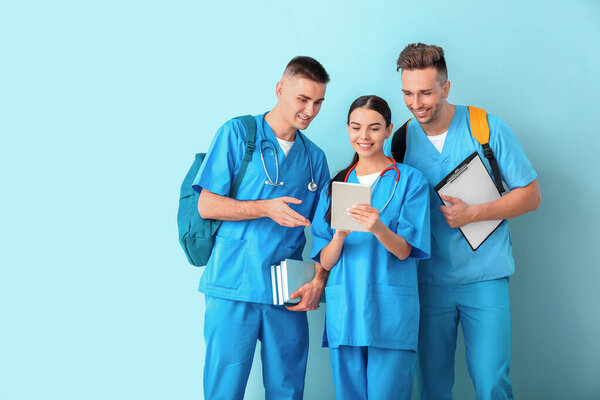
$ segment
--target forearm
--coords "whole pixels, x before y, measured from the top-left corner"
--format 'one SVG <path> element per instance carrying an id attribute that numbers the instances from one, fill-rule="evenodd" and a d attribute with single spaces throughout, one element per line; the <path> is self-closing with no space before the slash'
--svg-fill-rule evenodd
<path id="1" fill-rule="evenodd" d="M 521 188 L 515 188 L 503 196 L 499 199 L 492 202 L 471 206 L 472 210 L 472 222 L 507 219 L 513 218 L 534 210 L 538 208 L 541 200 L 541 195 L 538 182 L 535 180 L 526 186 Z"/>
<path id="2" fill-rule="evenodd" d="M 315 278 L 312 280 L 316 283 L 325 287 L 326 284 L 328 279 L 329 273 L 329 271 L 323 268 L 321 264 L 322 263 L 316 262 L 315 265 Z"/>
<path id="3" fill-rule="evenodd" d="M 202 218 L 229 221 L 236 221 L 262 218 L 267 216 L 267 209 L 266 204 L 267 200 L 243 201 L 238 200 L 228 197 L 219 195 L 204 189 L 200 193 L 198 204 L 198 210 Z"/>
<path id="4" fill-rule="evenodd" d="M 330 243 L 323 248 L 320 253 L 320 263 L 323 269 L 329 272 L 338 261 L 340 257 L 343 246 L 344 239 L 334 235 L 334 236 Z"/>
<path id="5" fill-rule="evenodd" d="M 412 250 L 412 246 L 401 236 L 391 231 L 385 224 L 383 229 L 375 235 L 385 248 L 399 259 L 402 260 L 406 259 L 410 254 Z"/>

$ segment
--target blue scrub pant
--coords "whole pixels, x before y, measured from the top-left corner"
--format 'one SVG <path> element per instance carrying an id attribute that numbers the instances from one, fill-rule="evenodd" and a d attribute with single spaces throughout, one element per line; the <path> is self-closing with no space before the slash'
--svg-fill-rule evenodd
<path id="1" fill-rule="evenodd" d="M 387 349 L 375 347 L 341 346 L 335 348 L 330 348 L 330 358 L 336 395 L 337 400 L 374 400 L 378 399 L 385 400 L 410 400 L 412 391 L 415 369 L 415 352 L 410 350 Z"/>
<path id="2" fill-rule="evenodd" d="M 465 340 L 467 368 L 474 384 L 477 400 L 486 400 L 513 399 L 512 385 L 509 379 L 511 335 L 508 277 L 463 285 L 419 285 L 419 293 L 421 310 L 419 335 L 417 373 L 420 400 L 441 400 L 452 399 L 452 388 L 454 381 L 454 361 L 457 337 L 457 327 L 460 320 Z"/>
<path id="3" fill-rule="evenodd" d="M 204 398 L 208 400 L 228 400 L 243 399 L 246 385 L 251 368 L 257 339 L 261 341 L 261 356 L 263 371 L 263 381 L 267 400 L 286 399 L 302 399 L 308 350 L 308 326 L 306 312 L 296 312 L 290 311 L 281 306 L 229 300 L 209 296 L 205 296 L 206 307 L 204 329 L 206 348 L 204 370 Z"/>

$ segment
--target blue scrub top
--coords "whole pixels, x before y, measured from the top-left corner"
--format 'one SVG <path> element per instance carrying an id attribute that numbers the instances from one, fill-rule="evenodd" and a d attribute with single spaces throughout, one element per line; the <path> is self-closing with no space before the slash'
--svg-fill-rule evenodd
<path id="1" fill-rule="evenodd" d="M 397 164 L 401 176 L 392 199 L 380 216 L 383 223 L 406 240 L 413 248 L 409 258 L 401 260 L 388 251 L 373 234 L 366 232 L 352 232 L 346 237 L 339 260 L 331 270 L 326 289 L 326 332 L 329 346 L 334 348 L 341 345 L 358 346 L 374 346 L 383 348 L 416 350 L 418 332 L 419 310 L 417 272 L 417 259 L 429 258 L 430 252 L 429 207 L 429 194 L 427 182 L 418 170 L 402 164 Z M 316 261 L 320 261 L 320 252 L 333 238 L 334 231 L 324 217 L 328 207 L 327 188 L 323 188 L 312 226 L 313 241 L 312 256 Z M 372 206 L 380 210 L 389 199 L 394 187 L 396 171 L 387 171 L 374 188 L 372 195 Z M 352 183 L 359 183 L 356 174 L 353 170 L 348 179 Z"/>
<path id="2" fill-rule="evenodd" d="M 199 290 L 207 295 L 235 300 L 271 304 L 272 300 L 270 266 L 276 264 L 285 259 L 301 259 L 305 242 L 304 227 L 285 228 L 267 217 L 258 219 L 239 221 L 223 221 L 216 235 L 212 253 L 201 279 Z M 291 208 L 309 220 L 313 219 L 320 188 L 325 187 L 330 178 L 327 162 L 323 151 L 303 135 L 305 147 L 298 131 L 294 143 L 286 158 L 263 114 L 255 117 L 257 125 L 256 146 L 236 198 L 240 200 L 270 199 L 287 196 L 303 200 L 300 205 L 290 204 Z M 246 132 L 242 121 L 234 119 L 225 123 L 216 134 L 193 184 L 198 191 L 203 188 L 220 195 L 227 197 L 239 168 L 246 148 Z M 272 179 L 275 180 L 276 172 L 275 157 L 271 149 L 276 148 L 279 165 L 279 180 L 284 182 L 283 186 L 272 186 L 264 184 L 267 178 L 260 156 L 261 147 L 263 149 L 265 164 Z M 312 162 L 315 181 L 319 188 L 314 193 L 307 189 L 311 178 L 308 152 Z"/>
<path id="3" fill-rule="evenodd" d="M 430 259 L 421 262 L 419 268 L 419 283 L 441 285 L 465 284 L 495 279 L 511 275 L 514 271 L 510 234 L 506 220 L 498 228 L 476 251 L 472 250 L 458 229 L 449 227 L 439 209 L 442 203 L 434 188 L 439 182 L 476 149 L 491 175 L 491 167 L 483 152 L 482 145 L 471 135 L 469 114 L 467 106 L 457 105 L 444 144 L 442 154 L 435 148 L 417 121 L 413 120 L 407 126 L 407 149 L 404 162 L 420 170 L 426 177 L 430 185 L 431 207 L 432 255 Z M 536 173 L 511 129 L 499 117 L 487 114 L 490 131 L 490 145 L 497 160 L 502 179 L 510 189 L 526 186 L 538 177 Z M 390 154 L 391 140 L 387 140 L 384 153 Z"/>

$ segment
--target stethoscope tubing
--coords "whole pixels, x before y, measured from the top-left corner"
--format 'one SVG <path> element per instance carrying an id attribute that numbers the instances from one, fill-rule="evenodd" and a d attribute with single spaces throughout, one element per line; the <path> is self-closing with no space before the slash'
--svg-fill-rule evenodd
<path id="1" fill-rule="evenodd" d="M 279 183 L 279 167 L 277 151 L 273 145 L 266 148 L 271 150 L 273 154 L 275 159 L 276 169 L 276 173 L 275 182 L 273 182 L 268 172 L 264 158 L 264 150 L 263 143 L 266 141 L 262 140 L 260 147 L 260 154 L 261 160 L 267 179 L 265 182 L 265 184 L 273 186 L 281 186 L 284 184 L 283 182 Z"/>
<path id="2" fill-rule="evenodd" d="M 278 155 L 273 141 L 263 139 L 260 144 L 260 151 L 259 149 L 262 164 L 267 178 L 265 182 L 266 185 L 275 186 L 283 186 L 285 182 L 279 182 L 279 168 Z M 263 145 L 266 140 L 270 141 L 270 146 L 266 147 L 272 151 L 275 159 L 276 169 L 276 174 L 275 181 L 273 181 L 268 171 L 264 158 L 264 147 Z M 311 178 L 310 182 L 308 184 L 308 191 L 315 192 L 318 188 L 318 186 L 314 180 L 313 166 L 311 157 L 302 134 L 298 130 L 297 135 L 301 140 L 303 145 L 309 162 L 309 166 Z M 265 119 L 263 115 L 262 122 L 263 132 L 265 131 L 264 124 Z"/>
<path id="3" fill-rule="evenodd" d="M 388 167 L 381 171 L 381 172 L 372 186 L 372 190 L 374 191 L 377 185 L 384 174 L 388 171 L 394 170 L 396 171 L 396 175 L 394 187 L 390 196 L 388 200 L 383 207 L 379 211 L 380 215 L 384 211 L 391 201 L 394 195 L 399 181 L 400 175 L 399 169 L 397 167 L 395 160 L 390 157 L 386 157 L 392 161 L 392 165 Z M 358 163 L 357 161 L 349 170 L 345 175 L 344 182 L 347 182 L 351 172 L 355 169 Z"/>

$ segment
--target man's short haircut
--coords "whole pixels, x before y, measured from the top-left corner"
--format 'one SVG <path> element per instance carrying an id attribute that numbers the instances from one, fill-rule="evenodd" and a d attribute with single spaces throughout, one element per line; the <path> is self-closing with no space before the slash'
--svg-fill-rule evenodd
<path id="1" fill-rule="evenodd" d="M 292 59 L 285 68 L 284 75 L 301 77 L 320 83 L 326 84 L 329 82 L 330 78 L 324 67 L 316 60 L 310 57 L 304 56 L 297 56 Z"/>
<path id="2" fill-rule="evenodd" d="M 444 56 L 444 52 L 441 47 L 434 45 L 428 45 L 421 43 L 412 43 L 405 47 L 400 54 L 397 61 L 397 71 L 404 70 L 408 70 L 425 69 L 433 66 L 437 71 L 439 80 L 441 84 L 445 83 L 448 76 L 446 64 Z"/>

